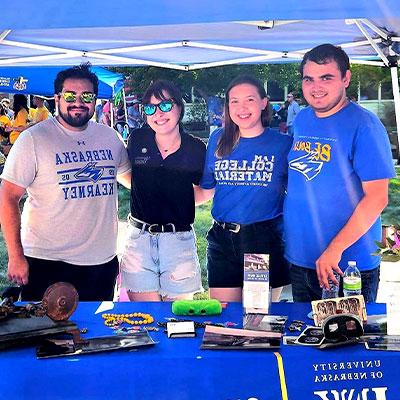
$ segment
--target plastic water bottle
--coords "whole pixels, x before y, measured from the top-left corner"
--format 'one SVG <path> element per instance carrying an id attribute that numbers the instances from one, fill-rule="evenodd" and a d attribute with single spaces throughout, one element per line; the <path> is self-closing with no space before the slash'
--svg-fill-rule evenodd
<path id="1" fill-rule="evenodd" d="M 322 294 L 321 298 L 324 299 L 336 298 L 339 294 L 339 284 L 335 284 L 332 280 L 328 279 L 329 287 L 327 290 L 324 286 L 322 290 Z M 336 271 L 332 271 L 335 277 L 340 284 L 340 276 Z"/>
<path id="2" fill-rule="evenodd" d="M 355 261 L 349 261 L 348 266 L 344 273 L 343 278 L 343 292 L 345 297 L 349 296 L 360 295 L 362 286 L 361 280 L 361 276 L 360 272 L 357 267 Z"/>

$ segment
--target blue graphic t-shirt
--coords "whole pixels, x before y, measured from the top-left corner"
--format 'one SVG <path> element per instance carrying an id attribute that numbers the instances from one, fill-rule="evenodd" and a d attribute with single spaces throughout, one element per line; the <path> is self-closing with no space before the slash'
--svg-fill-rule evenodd
<path id="1" fill-rule="evenodd" d="M 310 107 L 301 111 L 294 124 L 294 141 L 288 158 L 289 166 L 288 194 L 285 201 L 284 214 L 285 219 L 286 257 L 293 264 L 313 269 L 317 260 L 332 240 L 345 225 L 363 196 L 362 182 L 395 177 L 388 137 L 384 127 L 375 114 L 351 102 L 334 115 L 324 118 L 318 118 Z M 349 260 L 355 260 L 360 270 L 374 269 L 379 263 L 381 258 L 371 255 L 376 249 L 375 241 L 381 240 L 381 222 L 379 217 L 369 231 L 343 253 L 339 266 L 344 270 Z"/>
<path id="2" fill-rule="evenodd" d="M 222 158 L 217 158 L 215 154 L 217 145 L 222 129 L 217 130 L 211 135 L 208 143 L 205 167 L 200 186 L 206 189 L 216 188 L 211 212 L 214 219 L 221 222 L 231 222 L 243 224 L 248 224 L 270 219 L 282 214 L 283 202 L 287 181 L 287 155 L 291 146 L 292 138 L 268 128 L 260 135 L 253 138 L 240 138 L 239 142 L 230 155 Z"/>

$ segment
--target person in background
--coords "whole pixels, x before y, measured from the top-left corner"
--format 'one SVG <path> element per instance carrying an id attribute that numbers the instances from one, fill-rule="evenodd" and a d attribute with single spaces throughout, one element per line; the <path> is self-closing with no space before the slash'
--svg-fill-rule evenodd
<path id="1" fill-rule="evenodd" d="M 3 98 L 1 101 L 1 103 L 3 106 L 5 110 L 6 114 L 11 121 L 14 117 L 14 113 L 10 108 L 10 99 L 8 98 Z"/>
<path id="2" fill-rule="evenodd" d="M 293 92 L 289 92 L 287 96 L 288 107 L 287 108 L 287 118 L 286 123 L 287 127 L 287 131 L 289 135 L 293 136 L 293 123 L 296 117 L 300 111 L 300 107 L 296 100 L 295 99 Z"/>
<path id="3" fill-rule="evenodd" d="M 95 108 L 95 121 L 100 124 L 102 116 L 103 112 L 103 108 L 106 103 L 106 100 L 103 100 L 99 101 Z"/>
<path id="4" fill-rule="evenodd" d="M 206 161 L 200 188 L 196 188 L 196 204 L 201 204 L 214 196 L 211 213 L 215 221 L 208 233 L 207 262 L 210 297 L 225 301 L 241 301 L 242 297 L 244 253 L 270 254 L 270 284 L 272 288 L 272 301 L 278 301 L 283 286 L 289 283 L 289 265 L 283 257 L 284 248 L 283 239 L 283 220 L 282 215 L 287 179 L 287 155 L 291 146 L 292 138 L 268 127 L 269 123 L 268 100 L 264 87 L 258 80 L 250 76 L 239 76 L 230 83 L 226 91 L 225 106 L 225 127 L 212 133 L 208 142 Z"/>
<path id="5" fill-rule="evenodd" d="M 7 115 L 6 116 L 6 111 L 3 105 L 0 102 L 0 142 L 7 141 L 8 141 L 9 135 L 9 129 L 11 126 L 11 122 Z"/>
<path id="6" fill-rule="evenodd" d="M 111 127 L 111 113 L 112 107 L 110 102 L 108 101 L 106 101 L 104 105 L 103 105 L 101 118 L 100 123 Z"/>
<path id="7" fill-rule="evenodd" d="M 134 129 L 140 128 L 143 124 L 143 119 L 138 109 L 138 107 L 139 101 L 135 99 L 131 102 L 127 103 L 127 108 L 128 124 L 129 128 Z"/>
<path id="8" fill-rule="evenodd" d="M 33 117 L 31 121 L 31 124 L 35 124 L 44 121 L 48 119 L 50 114 L 44 103 L 45 99 L 44 97 L 35 95 L 33 98 L 33 103 L 36 107 Z"/>
<path id="9" fill-rule="evenodd" d="M 131 301 L 151 301 L 183 299 L 191 299 L 193 294 L 202 290 L 200 267 L 197 252 L 196 239 L 192 224 L 195 216 L 194 188 L 199 184 L 203 169 L 205 154 L 205 145 L 201 140 L 184 132 L 180 123 L 184 114 L 184 105 L 181 93 L 177 86 L 170 81 L 160 80 L 150 84 L 143 97 L 143 108 L 149 127 L 132 130 L 127 147 L 132 166 L 131 207 L 126 245 L 121 260 L 122 287 L 126 288 Z"/>
<path id="10" fill-rule="evenodd" d="M 12 147 L 1 176 L 0 197 L 0 222 L 8 252 L 8 280 L 22 286 L 22 300 L 40 301 L 47 287 L 56 282 L 69 282 L 76 287 L 81 301 L 112 300 L 115 282 L 119 267 L 116 252 L 118 222 L 117 217 L 117 181 L 130 186 L 130 165 L 125 147 L 115 131 L 103 125 L 90 121 L 94 113 L 95 101 L 98 90 L 98 79 L 87 64 L 59 71 L 54 83 L 55 101 L 58 107 L 58 116 L 35 125 L 24 131 Z M 20 199 L 27 192 L 21 219 L 19 207 Z"/>
<path id="11" fill-rule="evenodd" d="M 27 97 L 22 94 L 15 94 L 13 98 L 13 104 L 14 118 L 12 121 L 12 127 L 8 128 L 10 132 L 9 141 L 13 145 L 19 136 L 21 132 L 27 128 L 29 123 L 29 111 L 27 103 Z"/>
<path id="12" fill-rule="evenodd" d="M 378 287 L 380 258 L 371 254 L 376 250 L 375 241 L 381 241 L 382 233 L 380 215 L 388 201 L 388 180 L 396 175 L 393 166 L 388 136 L 380 120 L 372 113 L 347 99 L 346 93 L 351 77 L 349 58 L 342 49 L 331 44 L 322 44 L 306 53 L 300 67 L 303 95 L 309 106 L 301 111 L 294 122 L 294 142 L 288 158 L 289 162 L 288 192 L 285 203 L 285 218 L 286 258 L 292 263 L 291 274 L 294 301 L 307 302 L 321 298 L 322 287 L 328 287 L 328 280 L 338 284 L 333 272 L 340 274 L 346 269 L 348 261 L 355 261 L 361 273 L 363 294 L 366 302 L 375 302 Z"/>

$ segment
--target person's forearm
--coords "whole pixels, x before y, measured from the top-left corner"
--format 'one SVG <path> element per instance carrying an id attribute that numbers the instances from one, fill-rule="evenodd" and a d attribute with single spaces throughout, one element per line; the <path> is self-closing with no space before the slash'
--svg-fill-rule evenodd
<path id="1" fill-rule="evenodd" d="M 205 203 L 211 199 L 214 195 L 215 191 L 215 189 L 204 189 L 198 186 L 194 185 L 195 205 L 197 206 Z"/>
<path id="2" fill-rule="evenodd" d="M 387 205 L 387 196 L 365 196 L 359 203 L 348 221 L 331 242 L 328 247 L 330 249 L 335 250 L 341 253 L 344 251 L 358 240 L 367 232 Z"/>
<path id="3" fill-rule="evenodd" d="M 131 189 L 131 171 L 125 173 L 117 175 L 117 181 L 125 187 L 125 188 L 130 189 Z"/>
<path id="4" fill-rule="evenodd" d="M 1 229 L 3 234 L 7 249 L 9 258 L 19 257 L 23 256 L 23 250 L 21 242 L 20 230 L 21 226 L 21 217 L 19 209 L 19 203 L 14 201 L 6 196 L 1 196 L 2 203 L 0 209 L 0 217 Z"/>

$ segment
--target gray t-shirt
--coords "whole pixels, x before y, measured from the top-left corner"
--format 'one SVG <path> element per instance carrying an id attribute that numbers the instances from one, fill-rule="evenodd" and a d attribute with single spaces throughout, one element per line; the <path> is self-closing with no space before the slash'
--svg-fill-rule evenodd
<path id="1" fill-rule="evenodd" d="M 117 217 L 117 174 L 129 173 L 130 165 L 125 147 L 115 131 L 107 126 L 90 121 L 86 130 L 77 132 L 65 129 L 54 117 L 24 131 L 13 146 L 9 155 L 1 178 L 27 189 L 28 196 L 22 213 L 21 238 L 25 255 L 50 260 L 59 260 L 78 265 L 98 265 L 109 261 L 115 256 L 118 224 Z"/>

